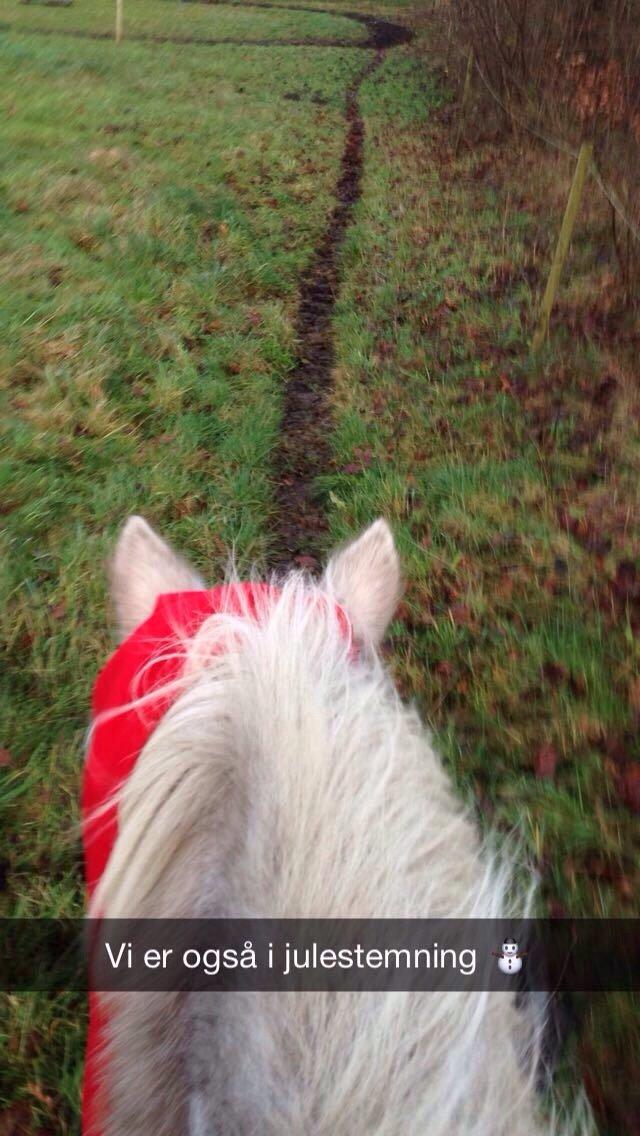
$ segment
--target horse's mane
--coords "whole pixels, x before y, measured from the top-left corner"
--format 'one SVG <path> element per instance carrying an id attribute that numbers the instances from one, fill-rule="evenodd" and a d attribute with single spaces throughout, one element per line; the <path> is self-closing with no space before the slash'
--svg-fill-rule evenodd
<path id="1" fill-rule="evenodd" d="M 120 834 L 92 904 L 106 916 L 174 913 L 181 896 L 170 897 L 161 881 L 167 867 L 186 855 L 194 833 L 224 799 L 224 823 L 208 828 L 212 845 L 223 838 L 231 807 L 241 814 L 246 854 L 258 873 L 261 860 L 279 858 L 273 839 L 281 840 L 279 872 L 264 884 L 259 903 L 275 902 L 274 915 L 376 916 L 457 915 L 491 917 L 504 914 L 506 895 L 513 882 L 504 859 L 488 858 L 485 886 L 478 888 L 476 873 L 465 887 L 464 871 L 455 864 L 479 853 L 479 843 L 439 764 L 434 764 L 428 735 L 415 713 L 403 706 L 375 652 L 355 650 L 329 597 L 305 576 L 296 572 L 280 583 L 274 597 L 261 597 L 257 620 L 248 612 L 220 611 L 206 619 L 193 637 L 175 644 L 185 661 L 182 676 L 171 685 L 172 704 L 147 743 L 118 797 Z M 207 875 L 200 872 L 197 908 L 216 915 L 216 897 L 206 895 Z M 346 870 L 326 875 L 318 861 L 331 856 Z M 235 901 L 241 910 L 259 899 L 242 888 Z M 419 865 L 431 864 L 427 880 Z M 234 897 L 226 896 L 225 907 L 234 907 Z"/>

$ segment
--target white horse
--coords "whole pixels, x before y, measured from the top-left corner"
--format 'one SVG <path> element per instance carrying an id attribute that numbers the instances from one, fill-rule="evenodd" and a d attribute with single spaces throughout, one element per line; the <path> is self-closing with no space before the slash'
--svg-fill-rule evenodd
<path id="1" fill-rule="evenodd" d="M 221 611 L 206 619 L 188 645 L 183 682 L 173 703 L 152 733 L 119 797 L 119 834 L 92 904 L 106 916 L 440 917 L 499 918 L 527 913 L 514 907 L 511 859 L 489 854 L 449 781 L 416 712 L 401 703 L 376 653 L 401 591 L 399 562 L 390 528 L 382 519 L 331 557 L 319 583 L 292 573 L 257 617 Z M 106 996 L 110 1016 L 106 1136 L 541 1136 L 570 1130 L 558 1120 L 541 1115 L 530 1052 L 531 1030 L 509 994 L 478 992 L 392 993 L 167 993 Z M 112 564 L 113 595 L 120 629 L 126 635 L 149 615 L 159 594 L 205 587 L 190 567 L 139 517 L 123 527 Z M 355 656 L 338 615 L 338 603 L 347 614 L 358 644 Z M 571 1131 L 591 1132 L 589 1120 L 572 1121 Z"/>

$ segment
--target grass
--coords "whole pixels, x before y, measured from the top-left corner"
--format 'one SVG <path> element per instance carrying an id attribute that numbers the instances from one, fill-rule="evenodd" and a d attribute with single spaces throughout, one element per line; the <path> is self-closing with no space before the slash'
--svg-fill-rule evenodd
<path id="1" fill-rule="evenodd" d="M 0 711 L 8 762 L 0 771 L 0 847 L 6 914 L 67 915 L 82 911 L 77 795 L 90 687 L 111 645 L 102 564 L 123 517 L 141 510 L 213 580 L 234 543 L 241 567 L 268 555 L 273 501 L 271 454 L 277 438 L 283 383 L 296 355 L 293 329 L 298 285 L 330 210 L 344 137 L 344 90 L 368 58 L 362 49 L 114 44 L 31 34 L 31 27 L 110 31 L 113 9 L 97 0 L 60 9 L 0 2 L 0 42 L 5 159 L 0 177 L 0 393 L 3 403 L 1 618 L 7 661 Z M 551 347 L 532 363 L 527 346 L 571 171 L 564 161 L 488 138 L 450 152 L 456 122 L 426 15 L 386 4 L 364 7 L 410 20 L 419 32 L 413 45 L 394 49 L 361 91 L 366 131 L 363 194 L 343 252 L 343 283 L 335 317 L 334 460 L 322 482 L 333 539 L 345 537 L 380 512 L 392 519 L 406 568 L 407 593 L 391 630 L 388 657 L 402 692 L 419 700 L 459 787 L 486 822 L 522 830 L 532 865 L 542 872 L 542 903 L 556 914 L 636 915 L 640 877 L 637 805 L 639 678 L 637 563 L 640 558 L 638 406 L 628 328 L 617 312 L 607 239 L 608 217 L 589 193 L 562 288 Z M 63 1134 L 76 1132 L 85 1005 L 79 996 L 10 998 L 1 1032 L 0 1124 Z M 639 1018 L 631 998 L 617 995 L 576 1005 L 583 1020 L 568 1078 L 586 1077 L 605 1132 L 632 1132 Z M 135 33 L 272 38 L 363 38 L 363 28 L 338 16 L 135 1 L 124 27 Z"/>
<path id="2" fill-rule="evenodd" d="M 124 40 L 129 36 L 161 36 L 252 39 L 342 39 L 358 41 L 367 37 L 362 26 L 339 15 L 273 9 L 268 11 L 225 4 L 206 5 L 170 2 L 166 0 L 132 0 L 130 5 L 124 4 Z M 47 30 L 62 34 L 66 32 L 88 32 L 100 34 L 115 34 L 115 4 L 110 0 L 91 0 L 90 5 L 77 2 L 62 8 L 49 7 L 36 3 L 22 5 L 4 0 L 0 10 L 0 18 L 16 30 Z"/>
<path id="3" fill-rule="evenodd" d="M 532 261 L 528 239 L 537 219 L 519 207 L 504 222 L 498 194 L 473 181 L 482 153 L 467 153 L 457 161 L 444 152 L 441 122 L 428 123 L 430 76 L 407 48 L 404 60 L 390 57 L 385 72 L 370 79 L 361 99 L 369 124 L 364 193 L 345 253 L 345 278 L 336 316 L 335 470 L 325 478 L 336 539 L 380 512 L 393 517 L 408 568 L 409 588 L 394 631 L 398 674 L 439 724 L 456 724 L 473 746 L 456 747 L 454 771 L 463 789 L 490 792 L 501 819 L 516 824 L 524 807 L 532 846 L 547 822 L 547 779 L 533 776 L 537 747 L 546 742 L 557 748 L 557 779 L 568 802 L 579 799 L 579 785 L 591 770 L 593 794 L 607 806 L 597 820 L 583 819 L 583 840 L 567 828 L 553 859 L 590 841 L 618 858 L 637 849 L 636 820 L 621 804 L 598 747 L 609 732 L 634 728 L 630 689 L 637 672 L 638 648 L 628 629 L 635 616 L 630 605 L 585 609 L 596 580 L 593 553 L 574 539 L 562 511 L 568 499 L 580 500 L 580 484 L 595 477 L 592 467 L 610 442 L 614 410 L 603 424 L 579 393 L 596 391 L 611 361 L 593 345 L 559 341 L 541 362 L 532 364 L 527 351 L 534 295 L 518 269 L 529 262 L 542 274 L 544 255 Z M 620 561 L 638 556 L 635 481 L 640 451 L 634 433 L 627 437 L 627 453 L 610 454 L 600 489 L 629 506 L 627 532 L 599 555 L 602 587 L 615 583 Z M 588 873 L 558 882 L 555 897 L 574 913 L 628 914 L 639 862 L 632 858 L 624 886 L 594 893 Z M 575 370 L 571 383 L 559 380 L 570 361 Z M 628 392 L 621 378 L 613 397 L 625 400 Z M 395 198 L 402 179 L 402 205 Z"/>
<path id="4" fill-rule="evenodd" d="M 542 874 L 541 911 L 580 916 L 637 916 L 640 846 L 637 815 L 639 622 L 636 570 L 640 554 L 638 399 L 633 382 L 632 327 L 617 310 L 605 209 L 592 191 L 566 276 L 550 349 L 532 362 L 528 347 L 572 168 L 533 150 L 513 154 L 513 144 L 479 140 L 454 156 L 455 119 L 444 88 L 433 87 L 436 61 L 421 38 L 386 61 L 361 92 L 368 127 L 363 194 L 345 251 L 343 285 L 336 313 L 335 467 L 323 480 L 330 507 L 332 540 L 339 540 L 380 513 L 392 519 L 407 571 L 407 593 L 392 629 L 389 659 L 403 693 L 417 699 L 433 727 L 453 778 L 485 822 L 523 833 L 531 867 Z M 638 1098 L 627 1086 L 637 1080 L 638 1003 L 631 995 L 575 1000 L 584 1024 L 575 1060 L 588 1081 L 605 1132 L 634 1131 Z M 615 310 L 615 336 L 606 325 Z"/>
<path id="5" fill-rule="evenodd" d="M 282 385 L 294 358 L 293 323 L 299 278 L 322 229 L 331 201 L 344 135 L 343 90 L 364 61 L 361 50 L 115 45 L 14 32 L 2 36 L 4 155 L 0 192 L 0 380 L 5 444 L 1 464 L 3 525 L 2 620 L 7 662 L 0 704 L 3 743 L 11 755 L 0 785 L 4 913 L 23 915 L 79 915 L 83 902 L 76 821 L 79 776 L 91 683 L 111 646 L 102 563 L 126 514 L 142 510 L 215 579 L 233 543 L 241 565 L 265 557 L 272 506 L 267 460 L 277 435 Z M 12 1122 L 24 1112 L 34 1125 L 64 1133 L 76 1131 L 84 1005 L 80 997 L 10 999 L 4 1029 L 2 1100 Z M 248 15 L 186 6 L 179 15 L 201 33 L 204 14 L 216 21 Z M 252 13 L 254 35 L 274 30 L 266 14 Z M 155 5 L 158 27 L 179 8 Z M 332 18 L 308 18 L 309 31 L 326 29 Z M 30 9 L 4 5 L 0 14 L 31 15 Z M 39 14 L 67 19 L 70 10 L 42 9 Z"/>

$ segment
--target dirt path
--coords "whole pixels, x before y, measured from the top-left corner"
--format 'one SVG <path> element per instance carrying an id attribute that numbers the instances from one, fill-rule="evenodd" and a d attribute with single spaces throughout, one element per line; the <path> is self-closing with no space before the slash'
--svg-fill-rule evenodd
<path id="1" fill-rule="evenodd" d="M 276 39 L 129 34 L 127 41 L 159 43 L 291 47 L 332 47 L 366 49 L 375 53 L 347 89 L 345 103 L 346 136 L 341 160 L 340 175 L 335 188 L 335 203 L 325 230 L 301 282 L 295 332 L 299 345 L 296 362 L 285 388 L 280 439 L 274 459 L 276 506 L 270 567 L 278 570 L 297 565 L 315 568 L 327 525 L 324 506 L 314 487 L 317 478 L 330 464 L 330 424 L 329 397 L 334 356 L 332 317 L 339 290 L 339 256 L 361 189 L 364 148 L 364 125 L 357 100 L 362 82 L 379 67 L 387 50 L 410 40 L 413 34 L 405 27 L 370 15 L 319 8 L 243 0 L 231 6 L 333 15 L 359 23 L 367 30 L 367 37 L 359 41 L 341 38 Z M 111 32 L 28 28 L 29 34 L 105 40 L 113 39 Z M 187 3 L 218 5 L 226 0 L 182 0 Z"/>
<path id="2" fill-rule="evenodd" d="M 335 193 L 336 201 L 327 226 L 301 285 L 296 332 L 300 344 L 296 364 L 285 389 L 280 442 L 276 456 L 277 500 L 273 563 L 275 568 L 286 568 L 294 564 L 313 568 L 317 566 L 318 543 L 328 528 L 323 505 L 314 489 L 315 480 L 328 467 L 330 459 L 329 433 L 331 424 L 328 402 L 334 356 L 332 317 L 339 290 L 339 254 L 356 204 L 360 196 L 364 146 L 364 124 L 358 107 L 358 92 L 362 83 L 380 64 L 385 54 L 381 46 L 347 91 L 345 114 L 348 128 L 341 160 L 341 170 Z"/>
<path id="3" fill-rule="evenodd" d="M 301 284 L 296 330 L 299 347 L 296 364 L 285 388 L 280 442 L 275 458 L 277 507 L 271 565 L 278 570 L 294 565 L 315 569 L 327 524 L 324 505 L 315 488 L 316 478 L 330 466 L 330 420 L 329 397 L 334 356 L 332 317 L 339 290 L 339 256 L 355 205 L 360 197 L 364 155 L 364 123 L 359 109 L 358 96 L 361 85 L 380 65 L 387 49 L 412 38 L 409 30 L 388 22 L 351 14 L 350 18 L 366 23 L 370 33 L 367 43 L 375 46 L 377 52 L 347 89 L 345 107 L 347 131 L 335 193 L 335 203 L 327 226 Z"/>
<path id="4" fill-rule="evenodd" d="M 374 49 L 375 53 L 347 89 L 345 103 L 346 137 L 341 159 L 340 174 L 335 190 L 335 203 L 324 232 L 301 282 L 296 327 L 296 335 L 299 346 L 295 365 L 285 387 L 280 439 L 274 460 L 276 479 L 275 495 L 276 501 L 270 567 L 280 571 L 297 565 L 317 569 L 327 522 L 323 503 L 315 487 L 316 480 L 330 466 L 330 425 L 329 399 L 334 355 L 332 317 L 339 290 L 339 256 L 355 205 L 360 197 L 364 155 L 364 124 L 359 108 L 358 97 L 362 82 L 380 66 L 387 49 L 410 41 L 412 34 L 409 29 L 385 20 L 355 12 L 332 12 L 328 9 L 257 2 L 247 6 L 340 16 L 361 23 L 368 31 L 367 39 L 358 43 L 348 40 L 303 40 L 304 44 Z M 204 0 L 185 0 L 198 3 Z"/>

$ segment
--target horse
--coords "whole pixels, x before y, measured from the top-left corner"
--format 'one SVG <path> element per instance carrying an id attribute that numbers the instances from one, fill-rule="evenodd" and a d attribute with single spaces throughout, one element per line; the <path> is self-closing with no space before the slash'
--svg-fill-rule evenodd
<path id="1" fill-rule="evenodd" d="M 110 755 L 110 732 L 122 713 L 144 717 L 149 707 L 161 706 L 141 738 L 133 766 L 96 815 L 112 809 L 113 839 L 90 883 L 89 915 L 111 918 L 275 917 L 344 918 L 501 918 L 528 913 L 531 901 L 514 878 L 514 859 L 479 832 L 470 808 L 458 797 L 416 709 L 402 702 L 382 660 L 380 646 L 401 595 L 401 566 L 390 526 L 381 518 L 330 556 L 319 580 L 297 570 L 267 584 L 240 584 L 231 568 L 224 585 L 209 592 L 197 572 L 140 517 L 130 517 L 119 535 L 110 568 L 111 590 L 122 647 L 136 643 L 137 628 L 150 628 L 164 604 L 161 683 L 140 684 L 145 648 L 129 665 L 127 706 L 94 707 L 93 736 L 102 730 L 102 754 Z M 592 1131 L 589 1116 L 568 1120 L 542 1110 L 536 1084 L 538 1025 L 508 992 L 439 990 L 427 992 L 143 992 L 94 995 L 105 1018 L 99 1072 L 100 1118 L 84 1127 L 107 1136 L 397 1136 L 555 1136 Z"/>

